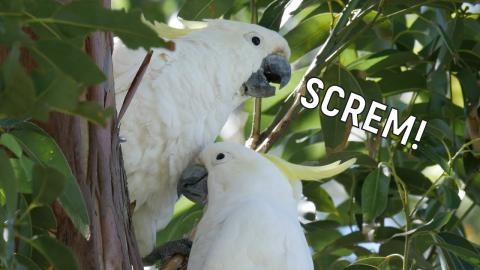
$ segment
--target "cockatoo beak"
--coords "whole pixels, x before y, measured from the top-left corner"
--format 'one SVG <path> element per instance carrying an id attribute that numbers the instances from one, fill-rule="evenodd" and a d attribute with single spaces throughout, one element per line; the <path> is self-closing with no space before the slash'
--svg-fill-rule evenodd
<path id="1" fill-rule="evenodd" d="M 181 176 L 177 185 L 177 191 L 179 196 L 183 195 L 193 202 L 201 204 L 206 204 L 208 196 L 208 189 L 207 185 L 208 173 L 207 169 L 203 165 L 195 164 L 186 168 L 183 172 Z"/>
<path id="2" fill-rule="evenodd" d="M 275 87 L 269 84 L 272 83 L 278 83 L 280 86 L 280 88 L 284 87 L 289 81 L 291 77 L 291 68 L 287 58 L 284 56 L 276 54 L 271 54 L 263 59 L 260 69 L 252 74 L 248 80 L 244 84 L 245 90 L 245 94 L 254 97 L 267 97 L 275 95 Z"/>

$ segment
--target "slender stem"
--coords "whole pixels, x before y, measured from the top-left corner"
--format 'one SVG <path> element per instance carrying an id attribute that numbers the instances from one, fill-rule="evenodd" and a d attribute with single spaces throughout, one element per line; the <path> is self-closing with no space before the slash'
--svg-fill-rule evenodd
<path id="1" fill-rule="evenodd" d="M 452 229 L 454 228 L 463 222 L 463 221 L 470 213 L 475 207 L 476 205 L 476 203 L 472 202 L 472 203 L 469 207 L 455 223 L 454 227 L 453 225 L 452 228 Z"/>
<path id="2" fill-rule="evenodd" d="M 353 11 L 361 1 L 355 0 L 351 0 L 346 6 L 334 28 L 332 30 L 324 44 L 318 52 L 301 81 L 292 93 L 294 97 L 293 101 L 286 104 L 286 109 L 282 108 L 277 115 L 277 117 L 268 129 L 261 136 L 261 141 L 256 149 L 258 152 L 265 152 L 269 150 L 273 144 L 279 137 L 285 128 L 287 127 L 299 110 L 301 97 L 306 93 L 306 82 L 310 77 L 318 76 L 319 72 L 338 56 L 342 50 L 346 48 L 355 38 L 359 36 L 358 34 L 348 40 L 345 44 L 338 46 L 341 37 L 340 33 L 346 28 L 350 17 Z M 377 19 L 380 12 L 377 12 L 377 14 L 373 20 L 363 29 L 358 33 L 362 33 L 369 27 L 373 26 Z M 383 0 L 379 2 L 378 11 L 380 11 L 383 6 Z M 355 20 L 361 19 L 361 16 L 357 16 Z M 350 25 L 354 24 L 350 21 Z"/>
<path id="3" fill-rule="evenodd" d="M 145 56 L 131 84 L 124 99 L 120 110 L 118 116 L 118 124 L 120 124 L 122 118 L 127 109 L 135 94 L 149 64 L 154 51 L 150 50 Z"/>
<path id="4" fill-rule="evenodd" d="M 257 24 L 258 22 L 258 13 L 257 4 L 257 0 L 252 0 L 250 1 L 251 15 L 251 23 L 253 24 Z"/>
<path id="5" fill-rule="evenodd" d="M 254 101 L 253 109 L 253 113 L 252 117 L 253 117 L 251 134 L 250 135 L 248 140 L 247 141 L 247 146 L 253 149 L 257 148 L 258 141 L 260 137 L 261 123 L 261 117 L 262 99 L 260 98 L 255 98 Z M 256 0 L 251 0 L 251 23 L 253 24 L 257 24 L 258 22 L 258 13 Z"/>

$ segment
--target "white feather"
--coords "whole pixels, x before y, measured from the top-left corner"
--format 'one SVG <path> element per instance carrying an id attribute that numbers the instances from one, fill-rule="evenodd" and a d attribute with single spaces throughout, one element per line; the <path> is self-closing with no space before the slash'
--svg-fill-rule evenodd
<path id="1" fill-rule="evenodd" d="M 221 20 L 208 21 L 208 27 L 194 31 L 178 39 L 174 39 L 176 50 L 171 52 L 165 49 L 154 49 L 151 61 L 135 96 L 122 120 L 120 134 L 127 140 L 122 145 L 131 201 L 137 202 L 133 218 L 138 245 L 142 256 L 147 254 L 154 248 L 156 231 L 166 226 L 170 219 L 177 196 L 176 183 L 181 173 L 206 144 L 214 140 L 230 113 L 247 98 L 242 94 L 242 85 L 260 66 L 263 58 L 274 52 L 284 53 L 288 57 L 290 53 L 287 42 L 277 33 L 255 25 Z M 144 50 L 129 50 L 116 38 L 113 55 L 118 110 L 129 86 L 146 53 Z M 256 31 L 263 39 L 262 46 L 254 47 L 244 35 Z"/>
<path id="2" fill-rule="evenodd" d="M 313 270 L 313 265 L 308 245 L 298 219 L 296 207 L 297 203 L 293 196 L 292 189 L 287 178 L 276 166 L 257 153 L 240 145 L 225 142 L 216 144 L 204 150 L 200 156 L 201 161 L 205 164 L 209 173 L 208 185 L 209 193 L 208 207 L 198 226 L 189 259 L 188 270 L 294 270 Z M 224 153 L 226 161 L 221 163 L 216 162 L 215 157 L 219 152 Z"/>

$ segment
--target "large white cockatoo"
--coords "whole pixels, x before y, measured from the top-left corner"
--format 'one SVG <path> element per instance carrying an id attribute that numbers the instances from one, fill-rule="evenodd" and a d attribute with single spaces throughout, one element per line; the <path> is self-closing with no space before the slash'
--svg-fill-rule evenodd
<path id="1" fill-rule="evenodd" d="M 207 209 L 199 223 L 194 237 L 187 270 L 243 270 L 247 269 L 264 270 L 313 270 L 313 265 L 310 251 L 298 219 L 297 208 L 298 197 L 300 190 L 294 188 L 293 182 L 302 179 L 315 180 L 332 176 L 345 170 L 355 163 L 355 158 L 343 163 L 337 162 L 324 166 L 310 167 L 291 164 L 276 157 L 260 154 L 239 144 L 223 142 L 214 144 L 202 151 L 197 160 L 200 164 L 189 167 L 182 176 L 181 184 L 184 195 L 193 195 L 189 192 L 193 190 L 194 199 L 199 196 L 197 188 L 190 189 L 201 182 L 207 182 L 208 198 Z M 203 167 L 208 176 L 199 176 L 196 181 L 190 172 L 197 172 Z"/>
<path id="2" fill-rule="evenodd" d="M 184 35 L 172 40 L 175 44 L 175 50 L 154 49 L 151 60 L 137 91 L 121 123 L 120 135 L 127 141 L 122 144 L 125 169 L 127 174 L 130 199 L 135 202 L 133 221 L 140 254 L 144 257 L 154 248 L 157 230 L 165 227 L 171 218 L 174 205 L 177 199 L 177 182 L 182 172 L 205 145 L 214 141 L 230 113 L 250 96 L 261 97 L 274 95 L 275 88 L 268 83 L 278 83 L 282 86 L 289 82 L 291 71 L 288 61 L 290 50 L 286 40 L 277 33 L 257 25 L 223 20 L 208 20 L 205 28 L 189 31 Z M 115 40 L 113 55 L 114 73 L 118 109 L 133 78 L 146 54 L 144 50 L 129 50 L 119 40 Z"/>

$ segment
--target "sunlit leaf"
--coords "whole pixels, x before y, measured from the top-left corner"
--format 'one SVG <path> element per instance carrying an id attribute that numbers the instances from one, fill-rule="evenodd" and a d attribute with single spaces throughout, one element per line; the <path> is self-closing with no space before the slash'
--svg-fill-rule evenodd
<path id="1" fill-rule="evenodd" d="M 76 81 L 85 85 L 93 85 L 101 82 L 106 79 L 105 75 L 101 72 L 95 63 L 81 49 L 77 48 L 66 42 L 54 40 L 43 40 L 35 43 L 33 52 L 37 53 L 39 58 L 45 58 L 44 60 L 53 65 L 58 69 L 75 79 Z M 64 56 L 68 55 L 68 57 Z"/>
<path id="2" fill-rule="evenodd" d="M 180 10 L 178 14 L 179 17 L 186 20 L 198 21 L 207 18 L 218 18 L 226 12 L 233 6 L 234 1 L 230 0 L 187 0 Z"/>
<path id="3" fill-rule="evenodd" d="M 329 34 L 333 23 L 332 20 L 334 18 L 332 14 L 328 13 L 322 13 L 309 18 L 302 22 L 297 26 L 285 35 L 285 39 L 286 38 L 292 51 L 290 61 L 294 61 L 306 53 L 315 48 L 319 46 L 325 41 Z"/>
<path id="4" fill-rule="evenodd" d="M 85 237 L 89 237 L 89 220 L 84 199 L 77 182 L 60 148 L 50 136 L 38 127 L 30 123 L 24 123 L 10 133 L 20 141 L 25 152 L 33 159 L 62 173 L 66 178 L 65 187 L 58 200 L 75 226 Z"/>
<path id="5" fill-rule="evenodd" d="M 137 9 L 126 13 L 124 10 L 109 10 L 103 7 L 100 1 L 92 0 L 86 0 L 84 1 L 73 1 L 68 4 L 61 7 L 50 21 L 54 24 L 61 26 L 65 34 L 73 36 L 83 35 L 98 30 L 110 31 L 120 37 L 127 47 L 132 48 L 144 47 L 145 48 L 166 46 L 166 43 L 150 28 L 142 22 L 140 13 Z"/>

